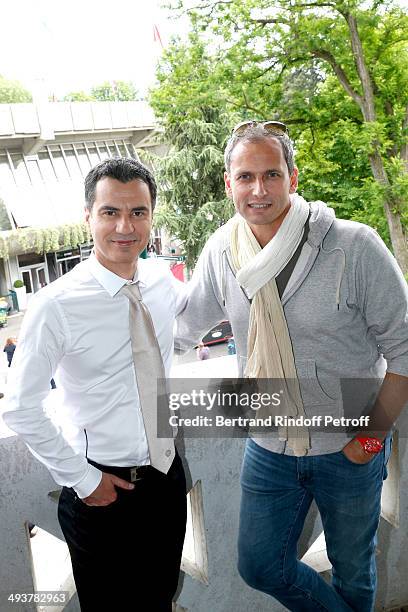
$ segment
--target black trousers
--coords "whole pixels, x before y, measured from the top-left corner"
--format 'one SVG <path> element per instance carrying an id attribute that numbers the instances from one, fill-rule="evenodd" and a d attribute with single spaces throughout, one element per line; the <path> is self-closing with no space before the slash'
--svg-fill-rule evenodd
<path id="1" fill-rule="evenodd" d="M 58 509 L 58 518 L 69 549 L 73 568 L 73 573 L 82 612 L 116 611 L 171 612 L 171 602 L 177 587 L 186 522 L 186 486 L 184 472 L 180 458 L 177 453 L 169 472 L 165 475 L 151 467 L 142 469 L 142 478 L 135 483 L 135 487 L 131 492 L 117 488 L 118 500 L 106 507 L 87 506 L 75 493 L 73 489 L 64 487 L 61 493 Z M 109 472 L 130 481 L 129 468 L 100 467 L 104 472 Z"/>

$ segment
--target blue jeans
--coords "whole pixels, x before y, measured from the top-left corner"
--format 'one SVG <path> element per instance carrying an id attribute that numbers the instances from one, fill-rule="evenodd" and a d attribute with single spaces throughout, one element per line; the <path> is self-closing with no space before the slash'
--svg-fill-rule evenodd
<path id="1" fill-rule="evenodd" d="M 247 441 L 241 477 L 242 493 L 238 547 L 239 563 L 237 568 L 247 585 L 271 595 L 291 611 L 369 612 L 373 610 L 376 587 L 376 572 L 375 559 L 376 533 L 379 521 L 382 483 L 386 475 L 386 463 L 390 450 L 391 440 L 387 439 L 384 449 L 367 464 L 361 465 L 350 462 L 341 451 L 331 454 L 306 457 L 295 457 L 274 453 L 264 449 L 251 440 Z M 317 572 L 297 559 L 297 544 L 313 498 L 319 509 L 324 529 L 328 556 L 332 565 L 332 585 L 328 584 Z"/>

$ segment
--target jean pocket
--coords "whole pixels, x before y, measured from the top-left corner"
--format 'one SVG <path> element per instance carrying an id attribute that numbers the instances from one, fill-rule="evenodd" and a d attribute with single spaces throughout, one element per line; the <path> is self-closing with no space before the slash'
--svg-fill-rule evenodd
<path id="1" fill-rule="evenodd" d="M 375 454 L 371 457 L 369 461 L 362 463 L 358 463 L 351 460 L 347 457 L 343 451 L 344 450 L 339 451 L 343 458 L 348 464 L 359 468 L 370 465 L 375 459 L 378 456 Z"/>

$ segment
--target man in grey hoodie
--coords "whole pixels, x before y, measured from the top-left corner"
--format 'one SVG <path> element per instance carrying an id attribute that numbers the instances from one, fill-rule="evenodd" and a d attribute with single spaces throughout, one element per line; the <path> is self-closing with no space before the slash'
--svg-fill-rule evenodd
<path id="1" fill-rule="evenodd" d="M 202 251 L 190 285 L 188 305 L 179 319 L 178 342 L 183 348 L 198 340 L 217 323 L 228 318 L 235 338 L 240 377 L 291 380 L 291 400 L 284 410 L 285 418 L 295 417 L 298 427 L 283 427 L 247 441 L 242 473 L 242 492 L 238 549 L 240 574 L 249 585 L 274 597 L 291 611 L 372 612 L 376 587 L 375 551 L 382 483 L 390 450 L 389 430 L 408 400 L 408 288 L 396 261 L 373 229 L 359 223 L 335 219 L 334 211 L 321 202 L 308 203 L 296 193 L 298 172 L 294 164 L 292 145 L 284 123 L 251 121 L 236 126 L 225 151 L 225 183 L 228 196 L 232 198 L 238 214 L 212 236 Z M 297 560 L 297 545 L 309 507 L 314 499 L 319 509 L 325 533 L 328 555 L 333 567 L 332 585 L 326 583 L 316 571 Z M 351 410 L 353 415 L 370 414 L 369 430 L 348 432 L 341 428 L 319 433 L 306 425 L 308 416 L 338 418 Z"/>

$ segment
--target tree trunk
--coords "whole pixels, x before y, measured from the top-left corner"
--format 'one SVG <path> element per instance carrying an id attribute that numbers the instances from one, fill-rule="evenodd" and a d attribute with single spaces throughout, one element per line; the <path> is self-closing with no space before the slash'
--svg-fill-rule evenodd
<path id="1" fill-rule="evenodd" d="M 390 235 L 394 254 L 401 268 L 404 275 L 408 278 L 408 246 L 407 241 L 401 221 L 400 215 L 394 213 L 391 208 L 393 206 L 386 199 L 383 204 L 390 232 Z"/>
<path id="2" fill-rule="evenodd" d="M 389 229 L 392 246 L 395 256 L 401 268 L 404 275 L 408 275 L 408 246 L 407 241 L 401 221 L 401 219 L 398 213 L 394 213 L 392 209 L 395 205 L 389 198 L 385 198 L 383 204 L 386 217 Z M 380 155 L 377 151 L 369 156 L 373 175 L 376 181 L 382 186 L 389 187 L 389 181 Z"/>
<path id="3" fill-rule="evenodd" d="M 359 77 L 363 93 L 363 108 L 361 108 L 366 122 L 375 121 L 376 117 L 374 97 L 373 82 L 366 63 L 362 43 L 358 30 L 356 17 L 351 13 L 344 13 L 344 16 L 348 24 L 353 55 L 354 57 L 357 73 Z"/>

